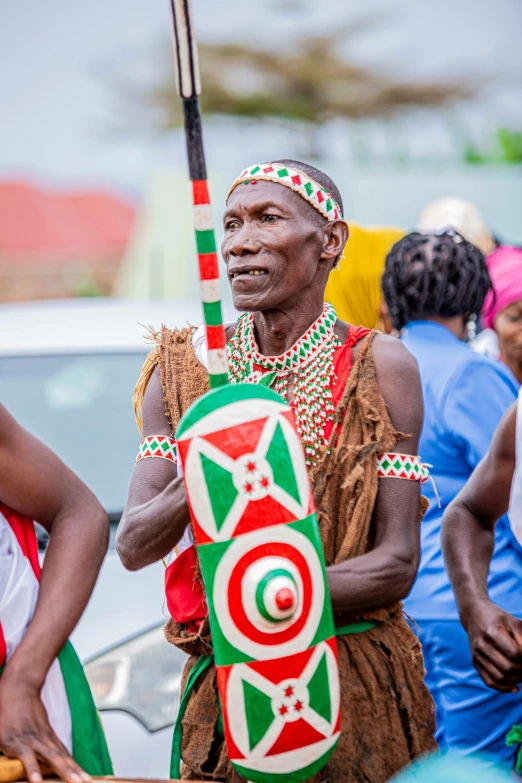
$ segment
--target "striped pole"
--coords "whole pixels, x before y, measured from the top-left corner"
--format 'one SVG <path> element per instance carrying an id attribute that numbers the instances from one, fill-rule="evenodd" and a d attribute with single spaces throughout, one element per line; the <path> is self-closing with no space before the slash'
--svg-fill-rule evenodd
<path id="1" fill-rule="evenodd" d="M 209 197 L 207 179 L 192 180 L 194 221 L 199 268 L 200 290 L 207 338 L 209 379 L 211 388 L 223 385 L 228 382 L 228 372 L 226 338 L 222 315 L 219 272 L 214 229 L 211 206 Z"/>
<path id="2" fill-rule="evenodd" d="M 196 42 L 193 35 L 189 0 L 170 0 L 173 22 L 173 41 L 177 91 L 183 101 L 184 123 L 190 178 L 192 182 L 193 200 L 193 213 L 199 268 L 200 288 L 208 347 L 208 367 L 210 387 L 215 388 L 228 383 L 228 368 L 225 330 L 222 315 L 219 272 L 213 220 L 208 188 L 198 96 L 201 89 Z"/>

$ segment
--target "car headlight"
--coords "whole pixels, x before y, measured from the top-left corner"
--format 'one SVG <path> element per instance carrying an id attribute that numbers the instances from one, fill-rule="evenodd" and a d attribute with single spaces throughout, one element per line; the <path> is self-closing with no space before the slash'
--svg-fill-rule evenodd
<path id="1" fill-rule="evenodd" d="M 116 710 L 127 711 L 144 725 L 148 731 L 153 732 L 174 724 L 178 710 L 182 672 L 187 656 L 166 641 L 162 627 L 157 627 L 138 636 L 89 661 L 85 666 L 85 672 L 97 707 L 99 711 Z"/>

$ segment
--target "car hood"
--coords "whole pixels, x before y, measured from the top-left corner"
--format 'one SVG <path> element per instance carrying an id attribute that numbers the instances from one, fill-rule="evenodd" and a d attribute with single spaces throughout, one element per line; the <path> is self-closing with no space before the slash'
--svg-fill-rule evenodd
<path id="1" fill-rule="evenodd" d="M 168 617 L 164 603 L 164 574 L 165 568 L 161 561 L 136 572 L 130 572 L 125 569 L 115 551 L 109 551 L 102 566 L 98 580 L 87 608 L 71 638 L 81 661 L 85 662 L 151 627 L 166 623 Z"/>

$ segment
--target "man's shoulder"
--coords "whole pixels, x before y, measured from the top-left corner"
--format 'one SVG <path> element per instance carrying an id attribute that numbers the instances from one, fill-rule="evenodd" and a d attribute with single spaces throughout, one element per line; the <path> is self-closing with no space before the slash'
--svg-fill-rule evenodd
<path id="1" fill-rule="evenodd" d="M 168 347 L 172 344 L 179 345 L 187 342 L 192 341 L 193 337 L 202 327 L 187 323 L 186 325 L 182 327 L 172 326 L 172 328 L 164 324 L 163 325 L 159 333 L 157 333 L 155 343 Z"/>
<path id="2" fill-rule="evenodd" d="M 416 448 L 422 425 L 423 409 L 422 390 L 419 369 L 415 358 L 406 347 L 396 338 L 378 333 L 374 336 L 372 347 L 372 351 L 376 372 L 376 381 L 385 404 L 394 429 L 396 433 L 409 433 L 408 447 Z"/>
<path id="3" fill-rule="evenodd" d="M 402 432 L 413 432 L 415 428 L 410 420 L 410 414 L 414 418 L 419 411 L 422 420 L 422 396 L 420 376 L 417 360 L 406 347 L 397 338 L 379 333 L 375 335 L 372 346 L 372 350 L 376 371 L 376 378 L 378 386 L 391 414 L 393 414 L 394 425 Z M 402 408 L 410 409 L 404 419 Z"/>
<path id="4" fill-rule="evenodd" d="M 393 375 L 400 374 L 415 375 L 419 372 L 417 360 L 407 347 L 399 339 L 385 334 L 377 333 L 374 338 L 373 343 L 373 356 L 378 373 L 385 373 Z"/>

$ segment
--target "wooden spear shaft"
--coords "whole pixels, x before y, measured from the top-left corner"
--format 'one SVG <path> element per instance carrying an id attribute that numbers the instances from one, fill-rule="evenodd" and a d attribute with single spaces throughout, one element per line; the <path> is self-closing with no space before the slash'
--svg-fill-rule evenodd
<path id="1" fill-rule="evenodd" d="M 202 127 L 198 96 L 201 92 L 197 47 L 192 26 L 190 0 L 170 0 L 173 20 L 173 43 L 177 90 L 183 102 L 184 126 L 190 178 L 192 183 L 194 224 L 199 268 L 200 288 L 208 347 L 208 367 L 210 387 L 214 388 L 228 383 L 228 369 L 225 328 L 223 324 L 218 263 L 213 220 L 208 188 L 202 133 Z"/>

